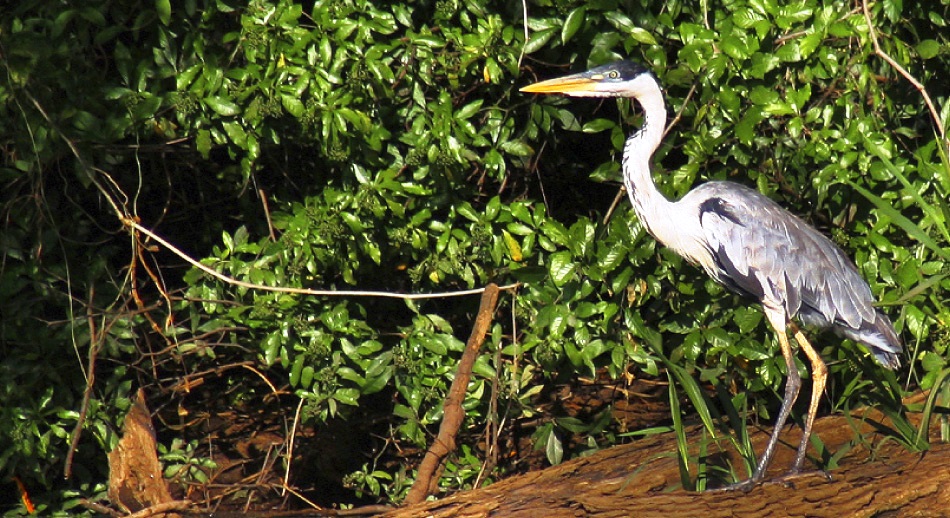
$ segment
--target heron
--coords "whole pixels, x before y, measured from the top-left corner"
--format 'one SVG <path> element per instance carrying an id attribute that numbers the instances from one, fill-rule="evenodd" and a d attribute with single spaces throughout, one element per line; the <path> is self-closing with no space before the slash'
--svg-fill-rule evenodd
<path id="1" fill-rule="evenodd" d="M 765 195 L 745 186 L 727 181 L 709 181 L 694 188 L 680 199 L 673 202 L 658 190 L 651 173 L 651 158 L 663 139 L 667 115 L 663 91 L 655 74 L 640 63 L 624 60 L 578 73 L 535 83 L 520 89 L 528 93 L 556 93 L 574 97 L 633 98 L 642 107 L 642 125 L 625 139 L 622 158 L 623 183 L 638 219 L 652 237 L 704 271 L 729 290 L 758 301 L 770 326 L 774 329 L 787 370 L 784 397 L 770 438 L 750 477 L 727 488 L 748 490 L 763 481 L 783 428 L 800 391 L 801 381 L 788 335 L 789 331 L 810 362 L 813 386 L 802 435 L 793 463 L 784 480 L 801 472 L 821 396 L 827 383 L 827 365 L 799 327 L 828 329 L 864 345 L 881 365 L 891 370 L 900 367 L 901 342 L 889 318 L 875 307 L 871 289 L 847 255 L 827 237 Z"/>

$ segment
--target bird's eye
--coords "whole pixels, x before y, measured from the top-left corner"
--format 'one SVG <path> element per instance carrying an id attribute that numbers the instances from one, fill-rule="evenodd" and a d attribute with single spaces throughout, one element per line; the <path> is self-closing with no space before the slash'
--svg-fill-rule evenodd
<path id="1" fill-rule="evenodd" d="M 608 78 L 612 79 L 616 79 L 619 78 L 620 73 L 615 70 L 613 70 L 608 73 Z"/>

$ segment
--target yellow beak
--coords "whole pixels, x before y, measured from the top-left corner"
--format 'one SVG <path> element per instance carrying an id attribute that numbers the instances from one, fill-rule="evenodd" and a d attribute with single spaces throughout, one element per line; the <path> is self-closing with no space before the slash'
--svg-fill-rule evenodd
<path id="1" fill-rule="evenodd" d="M 557 93 L 588 92 L 595 91 L 598 81 L 591 79 L 580 74 L 547 80 L 532 84 L 521 88 L 520 91 L 527 93 Z"/>

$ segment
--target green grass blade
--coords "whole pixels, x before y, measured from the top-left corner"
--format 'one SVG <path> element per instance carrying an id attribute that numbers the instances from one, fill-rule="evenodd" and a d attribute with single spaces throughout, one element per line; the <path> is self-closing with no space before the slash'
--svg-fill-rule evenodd
<path id="1" fill-rule="evenodd" d="M 940 171 L 943 177 L 941 180 L 943 186 L 950 186 L 950 154 L 949 156 L 947 150 L 942 144 L 937 146 L 938 153 L 941 159 L 941 165 L 943 166 Z"/>
<path id="2" fill-rule="evenodd" d="M 945 278 L 948 274 L 938 274 L 928 278 L 924 281 L 919 283 L 905 293 L 899 298 L 892 302 L 883 302 L 876 304 L 879 306 L 886 306 L 903 305 L 909 302 L 919 295 L 929 291 L 933 286 L 937 284 Z"/>
<path id="3" fill-rule="evenodd" d="M 929 441 L 929 432 L 930 424 L 940 391 L 944 383 L 950 382 L 950 368 L 941 371 L 937 376 L 923 409 L 920 427 L 918 428 L 916 439 L 918 445 L 925 444 Z"/>
<path id="4" fill-rule="evenodd" d="M 912 198 L 925 214 L 929 215 L 939 229 L 944 238 L 944 240 L 950 242 L 950 234 L 943 219 L 943 215 L 939 210 L 924 199 L 914 185 L 884 154 L 882 150 L 877 146 L 869 145 L 868 147 L 886 167 L 888 171 L 900 181 L 904 188 L 904 192 Z"/>
<path id="5" fill-rule="evenodd" d="M 689 459 L 688 444 L 681 412 L 678 393 L 676 389 L 676 383 L 668 370 L 667 374 L 669 379 L 669 395 L 673 427 L 677 442 L 678 456 L 678 464 L 681 482 L 684 489 L 693 490 L 694 486 L 689 473 Z"/>
<path id="6" fill-rule="evenodd" d="M 673 374 L 680 385 L 695 408 L 704 426 L 712 436 L 713 439 L 717 439 L 715 424 L 710 409 L 711 406 L 704 393 L 694 378 L 682 367 L 671 363 L 664 358 L 668 371 Z"/>
<path id="7" fill-rule="evenodd" d="M 877 209 L 895 224 L 906 232 L 911 237 L 930 249 L 944 260 L 950 261 L 950 251 L 942 247 L 928 234 L 916 224 L 904 216 L 889 203 L 866 189 L 852 182 L 848 182 L 852 187 L 874 204 Z"/>
<path id="8" fill-rule="evenodd" d="M 744 408 L 741 417 L 736 407 L 734 400 L 723 385 L 717 385 L 717 396 L 726 413 L 727 418 L 735 438 L 733 443 L 743 460 L 748 477 L 752 477 L 757 461 L 756 456 L 748 431 L 746 415 L 746 408 Z M 748 403 L 747 399 L 743 398 L 744 403 L 743 406 L 747 407 Z M 735 480 L 739 479 L 734 473 Z"/>

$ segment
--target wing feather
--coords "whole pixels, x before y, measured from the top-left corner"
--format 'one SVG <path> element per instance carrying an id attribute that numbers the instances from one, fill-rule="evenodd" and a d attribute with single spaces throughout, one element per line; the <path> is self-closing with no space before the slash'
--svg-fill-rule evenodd
<path id="1" fill-rule="evenodd" d="M 715 260 L 717 271 L 708 271 L 712 276 L 727 286 L 741 293 L 754 296 L 765 304 L 784 308 L 791 319 L 801 312 L 813 312 L 812 321 L 827 326 L 839 324 L 854 328 L 877 321 L 870 289 L 846 255 L 830 240 L 764 195 L 740 185 L 724 182 L 712 182 L 701 185 L 683 200 L 694 196 L 707 245 Z"/>
<path id="2" fill-rule="evenodd" d="M 825 236 L 757 191 L 729 182 L 708 182 L 691 191 L 677 203 L 677 209 L 696 216 L 699 227 L 684 226 L 682 239 L 672 240 L 675 249 L 706 270 L 708 274 L 731 290 L 758 300 L 767 307 L 782 308 L 789 319 L 797 318 L 806 324 L 834 329 L 837 333 L 865 344 L 884 366 L 895 369 L 900 363 L 901 342 L 887 316 L 874 308 L 872 291 L 844 252 Z"/>

